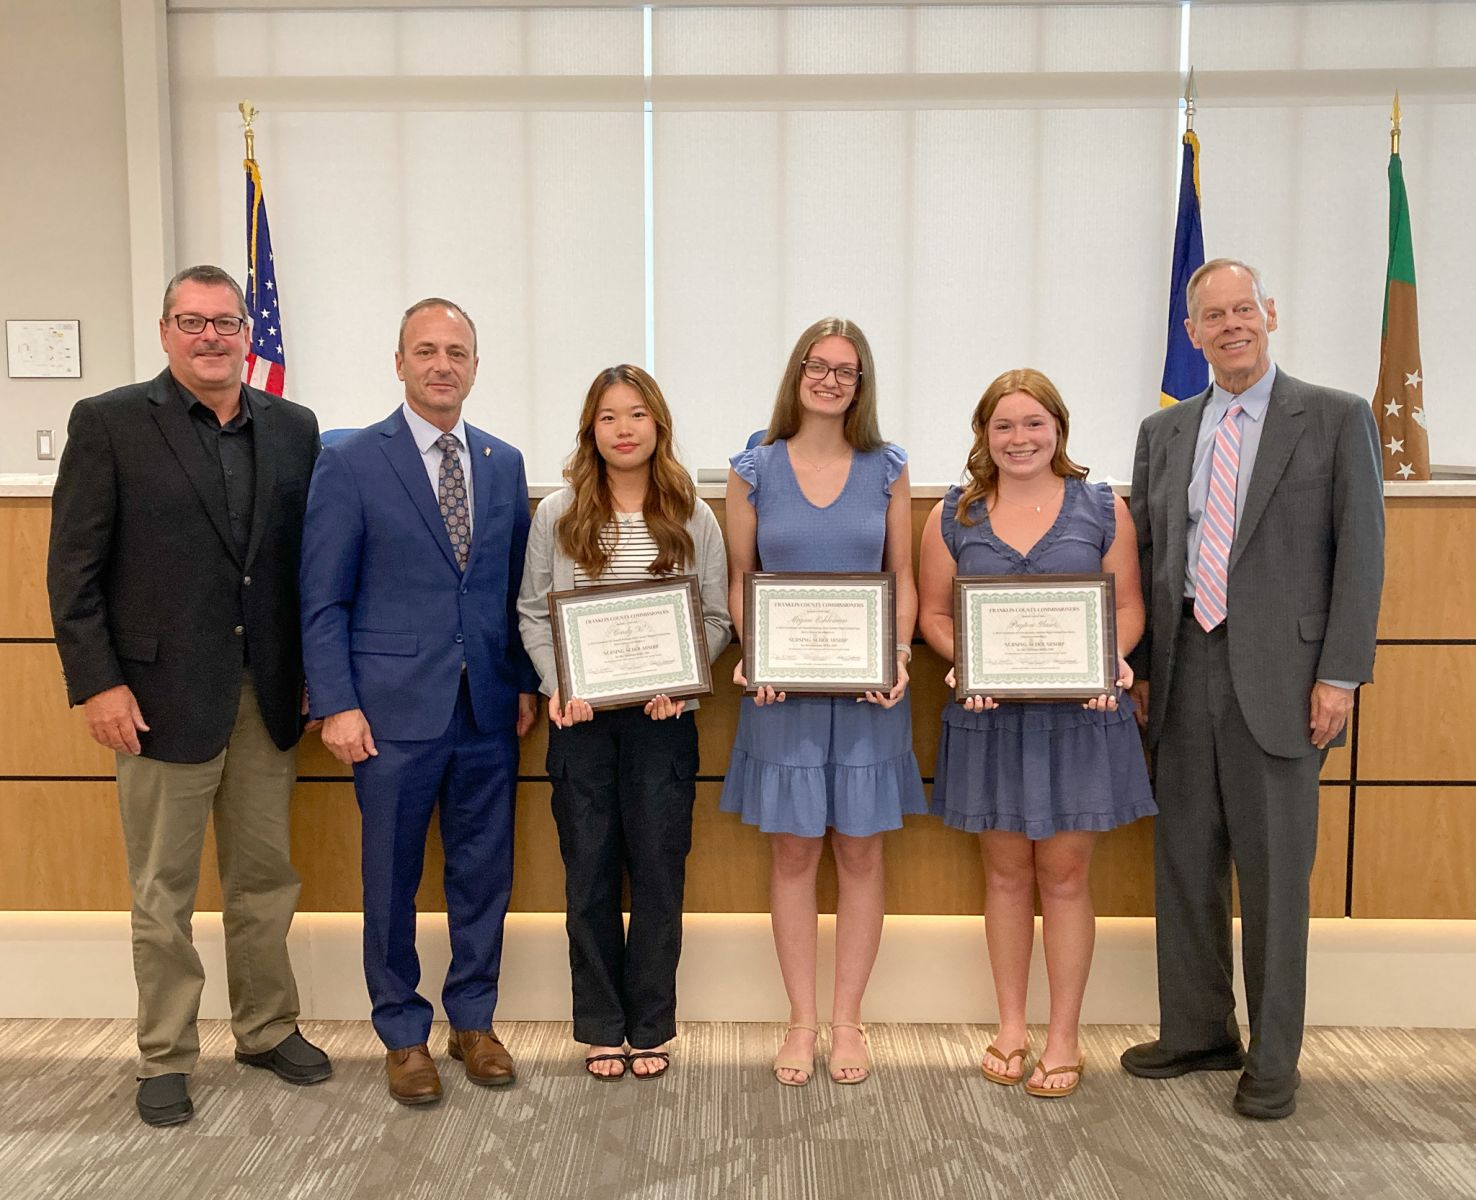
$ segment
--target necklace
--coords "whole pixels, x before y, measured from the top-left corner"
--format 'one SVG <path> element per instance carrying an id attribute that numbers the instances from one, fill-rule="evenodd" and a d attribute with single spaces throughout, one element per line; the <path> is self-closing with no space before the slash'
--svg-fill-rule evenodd
<path id="1" fill-rule="evenodd" d="M 996 491 L 996 495 L 997 499 L 1012 506 L 1034 512 L 1038 514 L 1043 511 L 1044 504 L 1030 504 L 1010 499 L 1000 491 Z M 1064 494 L 1064 485 L 1059 494 Z"/>
<path id="2" fill-rule="evenodd" d="M 792 459 L 796 459 L 802 464 L 817 472 L 828 468 L 845 459 L 849 458 L 850 454 L 849 448 L 838 455 L 821 463 L 817 463 L 796 454 L 791 448 L 790 455 Z"/>
<path id="3" fill-rule="evenodd" d="M 633 524 L 644 515 L 640 512 L 627 512 L 616 509 L 614 513 L 616 520 L 619 525 L 626 526 Z"/>

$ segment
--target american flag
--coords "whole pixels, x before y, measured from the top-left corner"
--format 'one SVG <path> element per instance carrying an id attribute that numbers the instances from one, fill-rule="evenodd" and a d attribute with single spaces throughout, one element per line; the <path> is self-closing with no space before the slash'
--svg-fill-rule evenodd
<path id="1" fill-rule="evenodd" d="M 246 172 L 246 225 L 248 260 L 246 295 L 251 323 L 251 346 L 243 366 L 243 380 L 251 386 L 279 396 L 284 394 L 286 370 L 277 286 L 267 212 L 258 165 L 253 158 L 244 161 Z"/>

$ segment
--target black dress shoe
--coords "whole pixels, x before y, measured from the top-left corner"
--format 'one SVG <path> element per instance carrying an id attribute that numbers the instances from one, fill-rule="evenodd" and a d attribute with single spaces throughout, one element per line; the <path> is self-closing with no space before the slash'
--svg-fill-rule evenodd
<path id="1" fill-rule="evenodd" d="M 180 1072 L 140 1079 L 136 1097 L 136 1105 L 140 1117 L 147 1125 L 159 1127 L 179 1124 L 190 1120 L 193 1114 L 193 1104 L 188 1094 L 187 1075 Z"/>
<path id="2" fill-rule="evenodd" d="M 1290 1077 L 1267 1079 L 1253 1077 L 1248 1074 L 1242 1075 L 1233 1102 L 1233 1109 L 1242 1116 L 1259 1120 L 1276 1120 L 1288 1117 L 1296 1111 L 1296 1090 L 1300 1083 L 1300 1072 L 1295 1070 Z"/>
<path id="3" fill-rule="evenodd" d="M 1238 1043 L 1229 1043 L 1220 1047 L 1191 1051 L 1175 1051 L 1165 1048 L 1160 1040 L 1133 1046 L 1124 1051 L 1120 1058 L 1123 1068 L 1132 1075 L 1147 1078 L 1171 1078 L 1198 1071 L 1241 1070 L 1244 1064 L 1243 1050 Z"/>
<path id="4" fill-rule="evenodd" d="M 235 1053 L 236 1061 L 247 1065 L 269 1069 L 286 1082 L 298 1085 L 313 1084 L 330 1078 L 333 1070 L 331 1060 L 322 1050 L 308 1042 L 295 1028 L 285 1039 L 272 1049 L 261 1053 L 247 1053 L 238 1049 Z"/>

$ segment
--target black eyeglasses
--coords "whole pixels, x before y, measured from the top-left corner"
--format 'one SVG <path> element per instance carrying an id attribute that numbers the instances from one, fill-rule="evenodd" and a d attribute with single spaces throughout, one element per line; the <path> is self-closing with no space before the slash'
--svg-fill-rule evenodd
<path id="1" fill-rule="evenodd" d="M 245 318 L 239 316 L 227 315 L 208 318 L 195 314 L 175 314 L 173 318 L 177 326 L 182 332 L 193 335 L 203 332 L 207 325 L 211 325 L 218 336 L 229 337 L 239 333 L 246 323 Z"/>
<path id="2" fill-rule="evenodd" d="M 801 364 L 804 375 L 811 380 L 822 380 L 833 373 L 837 384 L 847 387 L 856 385 L 862 375 L 859 368 L 849 365 L 834 366 L 817 359 L 804 359 Z"/>

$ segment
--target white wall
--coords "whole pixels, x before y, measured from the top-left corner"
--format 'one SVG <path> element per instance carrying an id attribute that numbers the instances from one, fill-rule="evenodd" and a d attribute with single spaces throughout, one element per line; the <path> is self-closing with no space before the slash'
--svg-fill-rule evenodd
<path id="1" fill-rule="evenodd" d="M 73 402 L 130 380 L 133 372 L 131 278 L 121 32 L 118 0 L 0 0 L 0 215 L 0 319 L 79 319 L 83 378 L 63 380 L 0 379 L 0 473 L 51 472 L 56 466 L 35 458 L 35 430 L 55 429 L 59 448 Z"/>
<path id="2" fill-rule="evenodd" d="M 399 400 L 390 359 L 398 311 L 433 290 L 462 299 L 481 321 L 485 356 L 468 416 L 523 447 L 534 482 L 554 480 L 586 381 L 607 362 L 646 360 L 645 302 L 655 311 L 655 370 L 672 398 L 688 466 L 718 466 L 765 417 L 790 338 L 823 309 L 855 315 L 877 346 L 884 430 L 913 451 L 915 482 L 946 482 L 958 471 L 974 399 L 997 370 L 1029 363 L 1053 374 L 1073 408 L 1073 454 L 1100 475 L 1126 476 L 1137 421 L 1156 404 L 1177 162 L 1172 98 L 1178 55 L 1178 5 L 957 6 L 947 9 L 656 10 L 653 74 L 654 281 L 648 297 L 643 271 L 640 13 L 624 8 L 306 12 L 273 0 L 223 13 L 195 0 L 169 18 L 170 57 L 143 61 L 167 85 L 170 109 L 155 128 L 123 117 L 124 56 L 117 12 L 165 0 L 0 0 L 0 139 L 0 297 L 5 317 L 81 317 L 85 377 L 79 381 L 0 381 L 0 471 L 35 471 L 34 429 L 63 429 L 70 402 L 152 371 L 149 297 L 168 261 L 216 261 L 240 271 L 244 254 L 238 99 L 263 107 L 259 142 L 283 291 L 291 394 L 318 409 L 325 426 L 367 423 Z M 1367 394 L 1375 375 L 1385 239 L 1388 93 L 1401 86 L 1434 461 L 1476 464 L 1476 394 L 1458 356 L 1476 274 L 1476 228 L 1465 212 L 1476 185 L 1476 3 L 1196 4 L 1187 48 L 1200 71 L 1206 248 L 1259 262 L 1279 303 L 1278 360 L 1293 373 Z M 133 263 L 151 216 L 128 210 L 128 186 L 149 154 L 165 168 L 165 246 Z M 843 158 L 809 175 L 804 142 L 817 137 Z"/>

